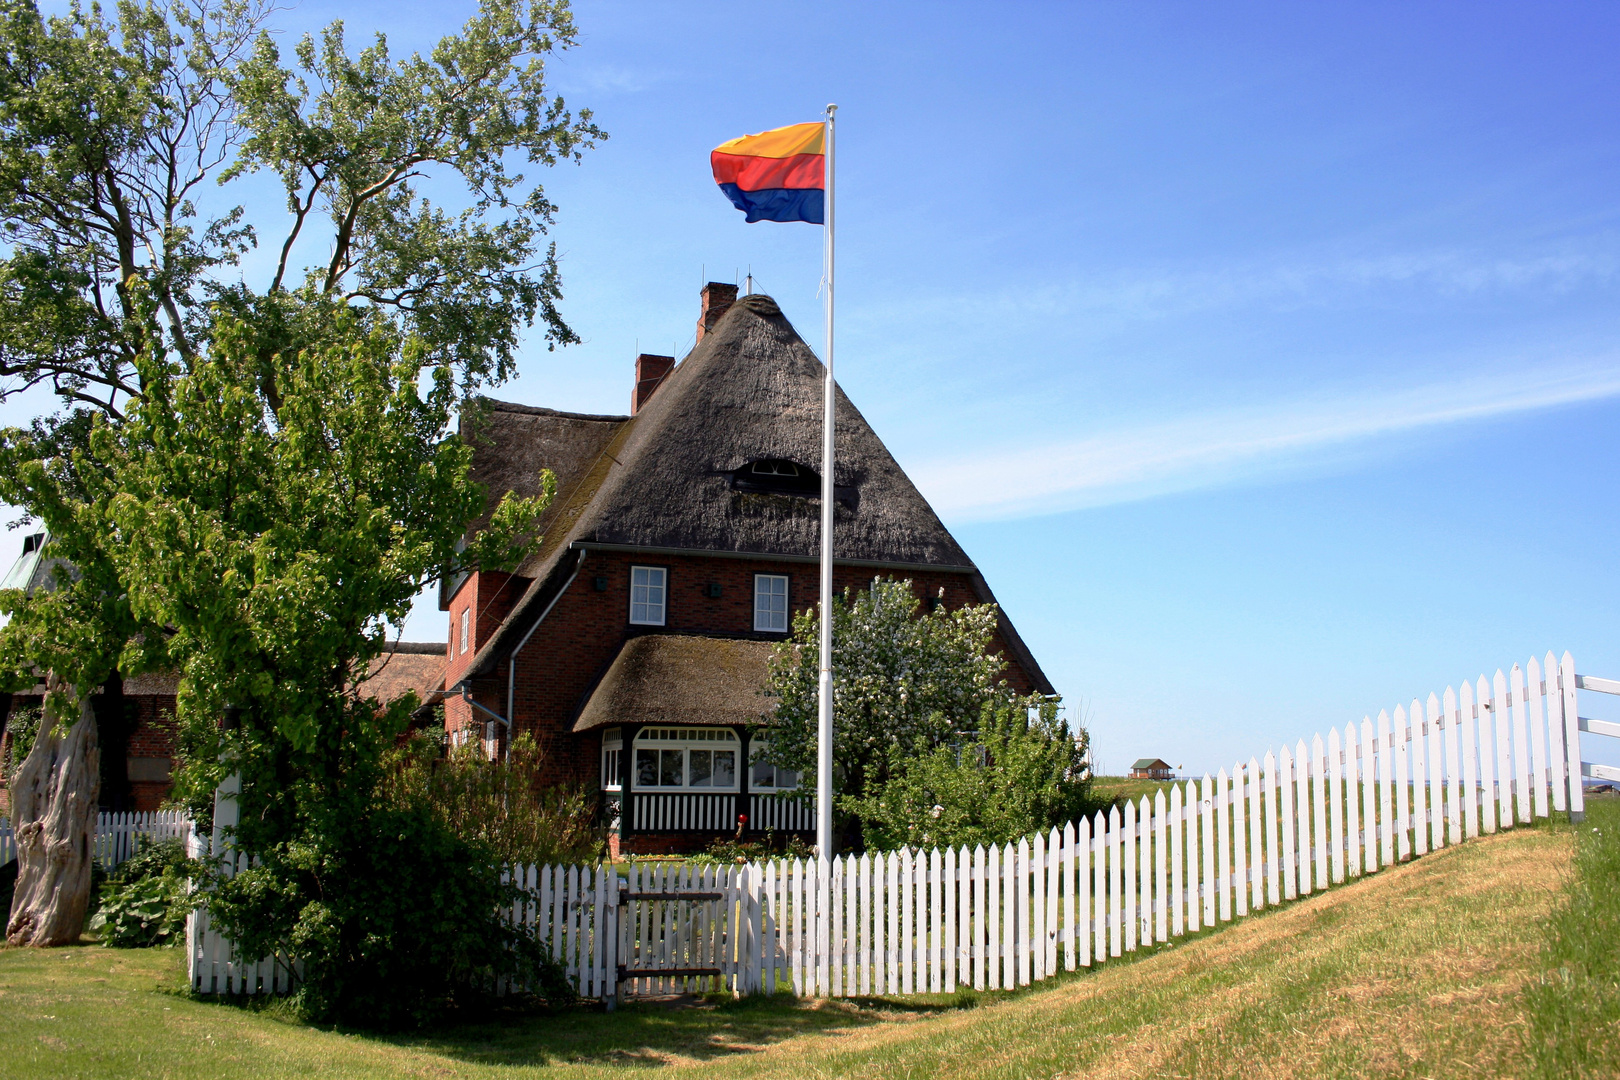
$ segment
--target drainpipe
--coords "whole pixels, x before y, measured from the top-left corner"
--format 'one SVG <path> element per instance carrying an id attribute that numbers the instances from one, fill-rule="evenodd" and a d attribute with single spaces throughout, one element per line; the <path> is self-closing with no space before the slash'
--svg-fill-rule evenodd
<path id="1" fill-rule="evenodd" d="M 515 691 L 515 670 L 518 653 L 522 650 L 556 604 L 567 591 L 577 577 L 588 553 L 587 549 L 581 549 L 574 568 L 568 579 L 531 626 L 525 635 L 509 654 L 508 663 L 508 684 L 507 717 L 514 717 Z M 512 729 L 509 721 L 507 721 L 509 733 Z"/>

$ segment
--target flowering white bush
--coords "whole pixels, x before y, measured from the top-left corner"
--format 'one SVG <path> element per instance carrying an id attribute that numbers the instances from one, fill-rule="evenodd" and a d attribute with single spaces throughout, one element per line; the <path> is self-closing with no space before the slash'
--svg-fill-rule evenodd
<path id="1" fill-rule="evenodd" d="M 963 748 L 980 746 L 980 727 L 987 716 L 1028 716 L 1032 708 L 1056 723 L 1034 726 L 1034 739 L 1058 740 L 1057 753 L 1078 784 L 1085 782 L 1083 737 L 1076 741 L 1056 716 L 1056 699 L 1021 697 L 1002 680 L 1006 660 L 990 650 L 1000 612 L 993 604 L 923 611 L 910 581 L 875 578 L 869 589 L 835 598 L 833 613 L 834 679 L 835 831 L 844 849 L 862 840 L 888 847 L 897 837 L 898 820 L 867 828 L 882 793 L 912 763 L 947 749 L 955 762 Z M 795 615 L 792 639 L 774 649 L 770 689 L 780 699 L 766 754 L 775 764 L 801 772 L 801 790 L 815 790 L 819 621 L 813 608 Z M 918 787 L 915 810 L 926 819 L 939 804 L 938 822 L 959 817 L 941 791 L 939 800 Z"/>

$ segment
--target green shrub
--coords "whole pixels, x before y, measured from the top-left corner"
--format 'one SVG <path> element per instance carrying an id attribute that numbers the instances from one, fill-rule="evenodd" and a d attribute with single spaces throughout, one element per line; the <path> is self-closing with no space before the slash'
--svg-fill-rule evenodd
<path id="1" fill-rule="evenodd" d="M 501 760 L 489 761 L 476 743 L 445 751 L 438 732 L 416 732 L 389 760 L 388 798 L 396 807 L 420 806 L 439 816 L 457 836 L 490 849 L 500 863 L 512 865 L 589 863 L 601 859 L 605 850 L 605 832 L 599 819 L 597 790 L 581 784 L 547 784 L 542 780 L 546 752 L 528 733 L 516 735 Z"/>
<path id="2" fill-rule="evenodd" d="M 209 902 L 210 911 L 244 955 L 264 955 L 283 950 L 302 959 L 304 970 L 294 1003 L 306 1018 L 358 1027 L 396 1029 L 423 1026 L 451 1008 L 483 1001 L 501 977 L 532 988 L 553 1005 L 573 998 L 565 980 L 531 937 L 510 925 L 501 915 L 528 895 L 503 881 L 500 866 L 488 847 L 462 838 L 428 807 L 377 807 L 360 817 L 330 820 L 313 842 L 291 843 L 260 852 L 258 864 L 229 879 L 216 880 Z"/>
<path id="3" fill-rule="evenodd" d="M 179 840 L 154 841 L 142 836 L 137 854 L 120 866 L 99 889 L 99 907 L 89 920 L 88 928 L 98 934 L 104 946 L 133 948 L 175 944 L 183 939 L 186 918 L 194 903 L 189 883 L 194 869 Z"/>
<path id="4" fill-rule="evenodd" d="M 875 793 L 859 799 L 845 798 L 842 804 L 862 821 L 865 844 L 871 849 L 1002 844 L 1064 824 L 1088 813 L 1092 808 L 1085 732 L 1076 737 L 1057 715 L 1055 701 L 1031 699 L 985 709 L 978 733 L 955 746 L 890 750 L 886 783 L 867 785 Z"/>
<path id="5" fill-rule="evenodd" d="M 1057 821 L 1051 817 L 1085 805 L 1087 735 L 1082 727 L 1071 731 L 1057 716 L 1058 699 L 1020 695 L 1006 681 L 1008 662 L 995 643 L 1000 612 L 994 603 L 948 608 L 941 594 L 925 608 L 910 581 L 875 578 L 867 590 L 848 590 L 833 603 L 834 705 L 834 845 L 839 850 L 1014 838 Z M 772 650 L 769 690 L 778 703 L 762 756 L 777 766 L 798 771 L 802 790 L 816 790 L 819 708 L 819 617 L 814 607 L 794 617 L 792 638 Z M 1008 743 L 994 768 L 982 769 L 960 756 L 985 743 L 985 717 L 1021 717 L 1033 710 L 1041 719 Z"/>
<path id="6" fill-rule="evenodd" d="M 42 714 L 41 709 L 37 706 L 16 708 L 6 722 L 5 731 L 8 735 L 6 757 L 2 764 L 4 773 L 9 782 L 28 754 L 37 736 Z"/>
<path id="7" fill-rule="evenodd" d="M 691 861 L 701 864 L 734 864 L 754 862 L 770 859 L 808 859 L 812 853 L 811 849 L 796 833 L 780 836 L 770 829 L 762 838 L 746 840 L 736 837 L 718 839 L 709 844 L 705 851 L 692 857 Z"/>

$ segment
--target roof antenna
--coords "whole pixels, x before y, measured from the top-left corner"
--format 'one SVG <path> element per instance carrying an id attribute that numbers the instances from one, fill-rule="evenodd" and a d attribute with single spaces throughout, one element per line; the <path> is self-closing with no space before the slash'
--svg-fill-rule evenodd
<path id="1" fill-rule="evenodd" d="M 750 265 L 746 279 L 746 287 L 744 295 L 752 295 L 753 289 L 753 279 Z"/>

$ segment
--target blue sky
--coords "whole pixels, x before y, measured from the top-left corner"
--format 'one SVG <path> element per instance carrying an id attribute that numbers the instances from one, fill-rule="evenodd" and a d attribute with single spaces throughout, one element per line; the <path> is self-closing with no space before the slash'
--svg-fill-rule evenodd
<path id="1" fill-rule="evenodd" d="M 586 341 L 553 354 L 534 346 L 501 398 L 582 411 L 624 411 L 635 353 L 689 348 L 701 282 L 752 273 L 817 349 L 822 345 L 818 228 L 745 223 L 715 190 L 706 152 L 738 134 L 816 118 L 826 101 L 839 103 L 839 380 L 974 557 L 1075 715 L 1087 717 L 1100 766 L 1115 772 L 1140 755 L 1209 770 L 1546 651 L 1571 649 L 1582 672 L 1620 677 L 1615 545 L 1620 467 L 1620 66 L 1620 6 L 1592 4 L 1384 4 L 716 5 L 588 2 L 576 6 L 582 41 L 553 71 L 570 104 L 592 106 L 611 140 L 544 181 L 558 205 L 567 317 Z M 466 19 L 469 7 L 302 3 L 281 18 L 298 30 L 341 16 L 356 37 L 385 26 L 396 49 L 422 48 Z M 444 617 L 421 604 L 408 636 L 440 639 Z M 1617 708 L 1585 696 L 1583 712 L 1615 718 Z"/>

